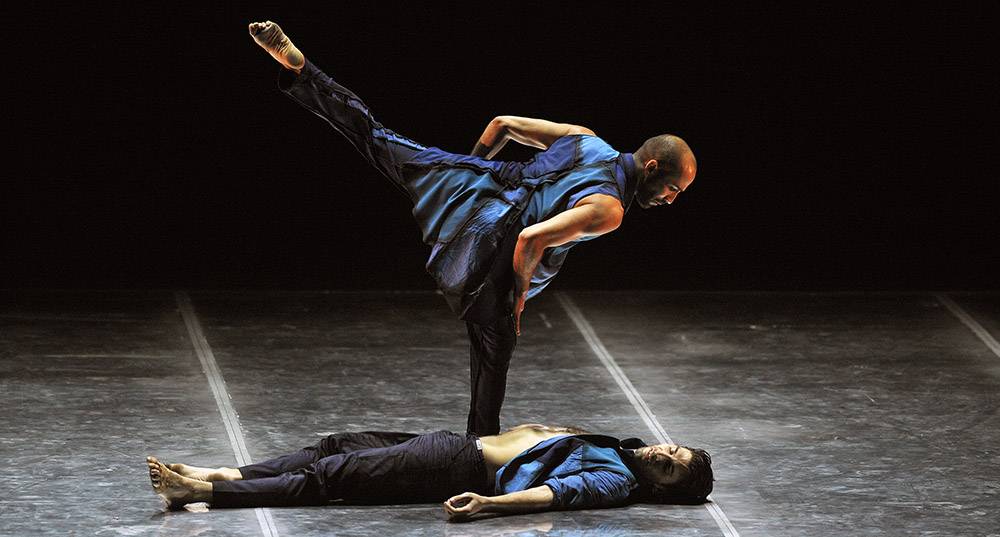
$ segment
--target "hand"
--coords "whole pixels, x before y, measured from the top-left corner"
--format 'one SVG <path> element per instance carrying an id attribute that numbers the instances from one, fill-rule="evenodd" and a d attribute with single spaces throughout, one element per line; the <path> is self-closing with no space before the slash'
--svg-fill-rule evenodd
<path id="1" fill-rule="evenodd" d="M 525 307 L 525 303 L 527 298 L 527 293 L 523 293 L 518 297 L 516 301 L 514 310 L 515 320 L 515 327 L 516 335 L 521 336 L 520 321 L 521 315 Z"/>
<path id="2" fill-rule="evenodd" d="M 472 492 L 466 492 L 448 499 L 443 505 L 445 511 L 449 517 L 449 520 L 463 520 L 480 512 L 488 502 L 488 498 Z"/>
<path id="3" fill-rule="evenodd" d="M 526 288 L 521 284 L 519 280 L 515 279 L 514 292 L 514 305 L 513 312 L 515 320 L 515 329 L 516 335 L 521 336 L 520 325 L 520 321 L 521 315 L 525 307 L 528 292 Z"/>

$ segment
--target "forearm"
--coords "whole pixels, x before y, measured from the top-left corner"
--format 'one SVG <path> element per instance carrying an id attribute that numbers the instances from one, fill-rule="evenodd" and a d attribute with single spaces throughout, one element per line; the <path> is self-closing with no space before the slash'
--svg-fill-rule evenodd
<path id="1" fill-rule="evenodd" d="M 481 512 L 512 513 L 522 513 L 550 509 L 554 499 L 554 494 L 548 486 L 543 485 L 537 487 L 503 495 L 484 498 L 484 504 Z"/>
<path id="2" fill-rule="evenodd" d="M 545 150 L 560 137 L 570 134 L 595 134 L 589 129 L 575 125 L 551 122 L 546 120 L 512 116 L 498 116 L 490 122 L 473 151 L 471 155 L 490 158 L 504 146 L 508 140 L 513 140 L 521 144 Z"/>
<path id="3" fill-rule="evenodd" d="M 531 278 L 544 253 L 545 246 L 541 238 L 526 229 L 519 236 L 515 248 L 512 262 L 516 288 L 525 293 L 530 287 Z"/>
<path id="4" fill-rule="evenodd" d="M 509 139 L 508 132 L 506 127 L 500 118 L 494 118 L 487 126 L 470 154 L 473 156 L 490 159 L 498 152 L 502 149 Z"/>

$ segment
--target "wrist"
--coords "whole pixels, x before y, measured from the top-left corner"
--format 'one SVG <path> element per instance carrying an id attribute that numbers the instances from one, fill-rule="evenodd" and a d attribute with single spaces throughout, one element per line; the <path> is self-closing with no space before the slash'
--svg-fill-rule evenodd
<path id="1" fill-rule="evenodd" d="M 531 282 L 531 273 L 523 275 L 518 273 L 517 277 L 518 281 L 517 292 L 522 296 L 526 296 L 529 290 Z"/>
<path id="2" fill-rule="evenodd" d="M 477 157 L 482 157 L 484 158 L 488 156 L 493 146 L 484 144 L 482 141 L 478 141 L 470 154 Z"/>
<path id="3" fill-rule="evenodd" d="M 480 507 L 480 512 L 488 511 L 492 511 L 493 507 L 496 503 L 492 497 L 483 496 L 479 499 Z"/>

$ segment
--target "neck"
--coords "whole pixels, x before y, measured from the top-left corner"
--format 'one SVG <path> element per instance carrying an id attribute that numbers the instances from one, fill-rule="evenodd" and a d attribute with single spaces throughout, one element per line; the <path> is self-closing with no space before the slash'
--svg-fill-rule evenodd
<path id="1" fill-rule="evenodd" d="M 640 186 L 644 180 L 644 165 L 648 158 L 643 154 L 641 149 L 633 153 L 633 172 L 637 178 L 637 182 Z"/>
<path id="2" fill-rule="evenodd" d="M 645 462 L 640 457 L 641 448 L 634 450 L 630 449 L 622 451 L 622 460 L 640 483 L 644 483 L 646 479 Z"/>

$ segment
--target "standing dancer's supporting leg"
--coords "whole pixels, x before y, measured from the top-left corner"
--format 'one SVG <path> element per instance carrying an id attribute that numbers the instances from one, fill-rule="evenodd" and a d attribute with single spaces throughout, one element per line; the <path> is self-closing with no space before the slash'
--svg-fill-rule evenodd
<path id="1" fill-rule="evenodd" d="M 499 417 L 502 404 L 504 400 L 508 368 L 516 343 L 513 314 L 499 317 L 492 325 L 484 325 L 467 322 L 467 329 L 470 341 L 470 377 L 472 393 L 467 426 L 467 432 L 481 436 L 498 435 L 500 428 Z"/>
<path id="2" fill-rule="evenodd" d="M 498 434 L 500 429 L 500 414 L 505 395 L 508 368 L 515 349 L 517 338 L 513 313 L 513 270 L 511 261 L 517 241 L 517 233 L 510 233 L 503 239 L 496 261 L 487 278 L 488 283 L 481 293 L 475 307 L 467 313 L 467 329 L 470 342 L 470 362 L 471 402 L 467 425 L 467 432 L 483 436 Z"/>

